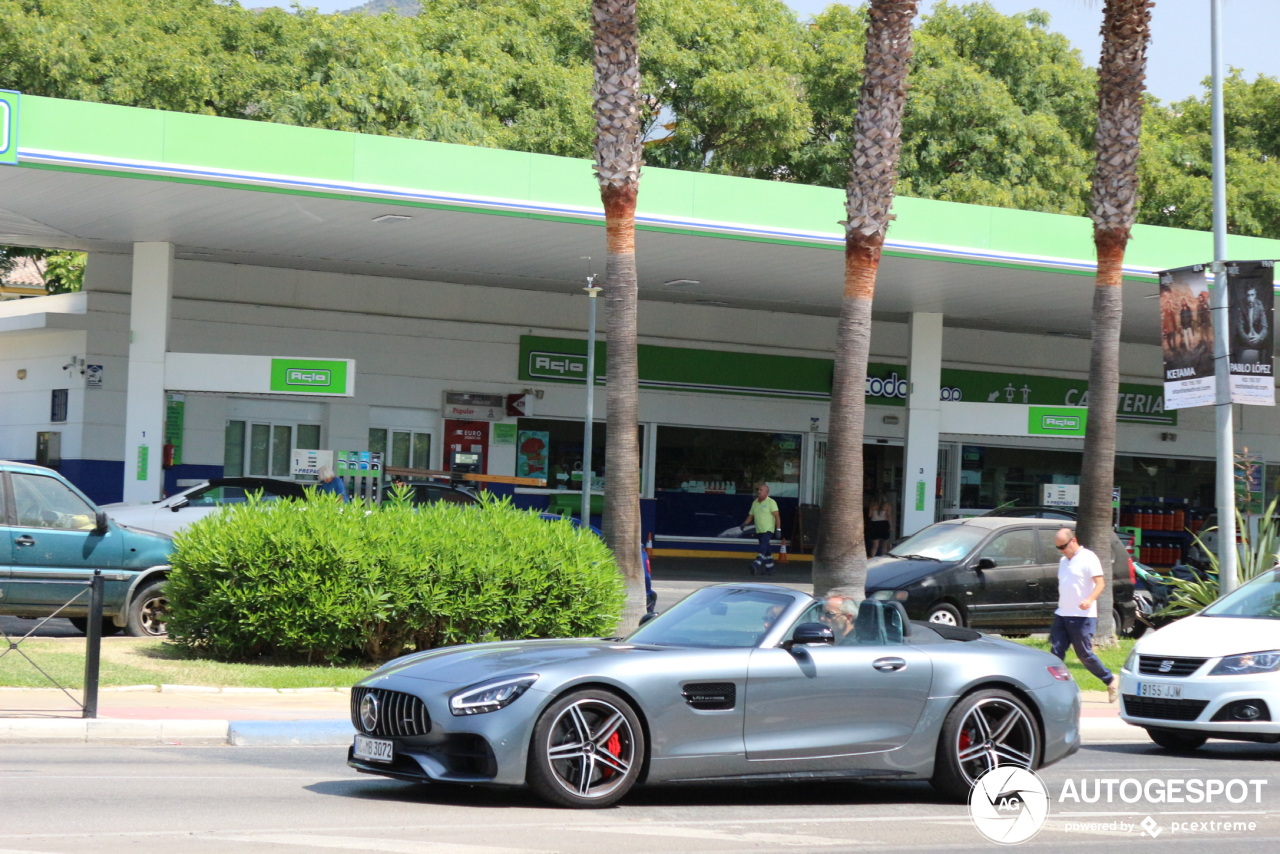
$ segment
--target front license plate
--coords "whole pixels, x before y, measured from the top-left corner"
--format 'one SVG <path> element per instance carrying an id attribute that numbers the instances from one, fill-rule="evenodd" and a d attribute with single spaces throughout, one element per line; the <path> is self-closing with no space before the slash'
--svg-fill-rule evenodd
<path id="1" fill-rule="evenodd" d="M 1139 684 L 1138 695 L 1144 697 L 1171 699 L 1181 699 L 1183 686 L 1163 683 L 1149 683 L 1143 682 Z"/>
<path id="2" fill-rule="evenodd" d="M 394 755 L 394 742 L 387 740 L 375 739 L 356 734 L 353 752 L 354 757 L 371 761 L 389 763 L 393 761 Z"/>

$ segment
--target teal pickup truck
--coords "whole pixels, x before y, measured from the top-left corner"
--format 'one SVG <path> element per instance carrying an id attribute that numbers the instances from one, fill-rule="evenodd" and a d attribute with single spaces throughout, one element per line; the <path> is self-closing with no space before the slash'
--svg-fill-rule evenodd
<path id="1" fill-rule="evenodd" d="M 98 568 L 104 576 L 103 634 L 125 630 L 132 636 L 164 636 L 167 604 L 162 591 L 173 541 L 169 536 L 127 527 L 114 522 L 60 474 L 47 468 L 0 460 L 0 614 L 24 617 L 44 617 L 53 613 L 83 590 L 83 594 L 60 613 L 83 631 L 87 628 L 89 601 L 86 583 Z"/>

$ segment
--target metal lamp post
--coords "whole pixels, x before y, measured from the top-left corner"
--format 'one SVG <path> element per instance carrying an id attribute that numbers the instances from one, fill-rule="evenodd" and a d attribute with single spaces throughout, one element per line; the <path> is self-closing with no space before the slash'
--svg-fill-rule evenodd
<path id="1" fill-rule="evenodd" d="M 584 437 L 582 494 L 580 515 L 583 525 L 590 525 L 593 434 L 595 359 L 597 296 L 603 289 L 595 285 L 596 277 L 593 273 L 586 277 L 587 285 L 584 289 L 589 298 L 589 307 Z"/>
<path id="2" fill-rule="evenodd" d="M 1211 107 L 1213 228 L 1214 258 L 1212 268 L 1215 292 L 1213 301 L 1215 344 L 1214 351 L 1216 395 L 1216 454 L 1217 460 L 1216 499 L 1218 510 L 1219 540 L 1218 550 L 1220 593 L 1224 595 L 1237 587 L 1237 563 L 1235 507 L 1233 414 L 1230 390 L 1228 337 L 1230 333 L 1228 278 L 1226 268 L 1226 202 L 1222 59 L 1221 0 L 1211 0 L 1211 33 L 1212 103 Z"/>

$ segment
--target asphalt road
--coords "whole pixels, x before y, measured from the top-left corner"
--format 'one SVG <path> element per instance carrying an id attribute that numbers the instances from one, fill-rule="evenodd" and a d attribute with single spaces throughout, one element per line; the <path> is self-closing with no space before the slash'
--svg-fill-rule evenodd
<path id="1" fill-rule="evenodd" d="M 415 854 L 600 854 L 666 854 L 670 852 L 858 851 L 1008 850 L 985 840 L 974 827 L 966 806 L 943 802 L 927 784 L 797 784 L 744 787 L 728 786 L 639 790 L 613 810 L 575 811 L 547 807 L 527 792 L 424 787 L 357 774 L 345 766 L 343 750 L 330 748 L 6 746 L 0 754 L 0 853 L 114 854 L 154 849 L 184 854 L 243 854 L 260 851 L 411 852 Z M 1177 849 L 1196 853 L 1278 849 L 1280 838 L 1280 746 L 1214 743 L 1192 755 L 1178 757 L 1141 744 L 1091 747 L 1041 773 L 1051 800 L 1049 819 L 1031 843 L 1038 854 L 1081 851 L 1119 843 L 1124 851 Z M 1138 781 L 1119 793 L 1154 779 L 1155 791 L 1189 779 L 1253 781 L 1248 802 L 1232 803 L 1220 796 L 1210 805 L 1074 801 L 1061 799 L 1068 790 L 1089 798 L 1108 779 Z"/>

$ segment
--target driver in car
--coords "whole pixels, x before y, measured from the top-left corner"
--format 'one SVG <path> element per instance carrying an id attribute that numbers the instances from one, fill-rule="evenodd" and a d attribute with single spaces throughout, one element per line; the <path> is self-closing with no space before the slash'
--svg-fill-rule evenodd
<path id="1" fill-rule="evenodd" d="M 851 598 L 840 596 L 830 596 L 826 600 L 819 619 L 831 627 L 834 637 L 834 644 L 848 643 L 852 641 L 851 635 L 857 608 L 857 603 Z"/>

